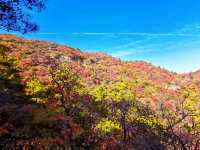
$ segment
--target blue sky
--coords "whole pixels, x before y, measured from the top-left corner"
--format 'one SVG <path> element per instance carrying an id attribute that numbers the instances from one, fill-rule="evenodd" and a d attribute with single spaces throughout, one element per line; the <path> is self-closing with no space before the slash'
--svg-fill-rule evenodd
<path id="1" fill-rule="evenodd" d="M 98 51 L 107 53 L 113 56 L 121 58 L 123 60 L 142 60 L 147 61 L 173 71 L 181 73 L 185 72 L 194 71 L 200 69 L 200 0 L 97 0 L 61 0 L 57 1 L 53 0 L 48 0 L 46 10 L 41 13 L 33 13 L 33 20 L 39 24 L 41 30 L 37 33 L 22 35 L 25 37 L 33 39 L 49 40 L 57 43 L 66 44 L 73 47 L 82 49 L 84 51 Z"/>

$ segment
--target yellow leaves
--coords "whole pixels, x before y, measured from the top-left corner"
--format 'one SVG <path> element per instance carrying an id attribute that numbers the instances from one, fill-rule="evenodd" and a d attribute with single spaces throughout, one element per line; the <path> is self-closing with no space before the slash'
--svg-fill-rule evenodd
<path id="1" fill-rule="evenodd" d="M 43 98 L 46 91 L 46 90 L 45 86 L 36 78 L 34 77 L 30 79 L 26 84 L 26 94 L 30 95 L 32 96 L 31 100 L 34 102 L 38 103 L 39 104 L 43 104 L 47 101 Z"/>
<path id="2" fill-rule="evenodd" d="M 45 91 L 45 88 L 37 78 L 34 78 L 30 79 L 27 83 L 27 90 L 28 94 L 35 95 L 33 94 L 39 93 Z"/>
<path id="3" fill-rule="evenodd" d="M 133 116 L 132 119 L 133 120 L 137 121 L 141 123 L 143 123 L 151 127 L 161 126 L 165 125 L 164 124 L 155 118 L 151 117 L 153 118 L 150 117 L 142 116 Z"/>
<path id="4" fill-rule="evenodd" d="M 194 110 L 196 103 L 194 100 L 188 100 L 187 102 L 186 100 L 185 107 L 187 110 L 192 110 L 190 111 Z"/>
<path id="5" fill-rule="evenodd" d="M 183 91 L 183 96 L 185 99 L 184 108 L 189 111 L 194 112 L 195 112 L 195 111 L 200 109 L 199 102 L 200 96 L 199 92 L 200 92 L 197 86 L 193 85 L 194 86 L 191 86 L 187 88 Z"/>
<path id="6" fill-rule="evenodd" d="M 32 101 L 37 103 L 40 104 L 45 104 L 46 102 L 46 100 L 39 98 L 31 98 Z"/>
<path id="7" fill-rule="evenodd" d="M 154 94 L 158 92 L 157 91 L 156 87 L 150 84 L 146 84 L 144 90 L 144 95 L 148 97 L 149 96 L 153 96 L 156 95 Z"/>
<path id="8" fill-rule="evenodd" d="M 78 84 L 77 87 L 75 90 L 76 93 L 80 95 L 88 95 L 89 91 L 89 88 L 88 90 L 87 85 L 83 80 L 79 79 L 78 82 L 79 86 Z"/>
<path id="9" fill-rule="evenodd" d="M 106 118 L 102 119 L 96 126 L 96 129 L 103 133 L 103 134 L 107 134 L 110 133 L 115 130 L 121 130 L 121 126 L 120 126 L 119 122 L 107 119 L 108 118 Z"/>
<path id="10" fill-rule="evenodd" d="M 135 98 L 133 91 L 134 85 L 132 85 L 131 81 L 126 80 L 122 80 L 117 82 L 113 85 L 109 86 L 108 91 L 109 89 L 108 95 L 109 99 L 110 99 L 117 102 L 124 101 L 129 100 L 127 101 L 134 100 Z"/>
<path id="11" fill-rule="evenodd" d="M 11 80 L 15 80 L 17 75 L 16 72 L 17 74 L 17 70 L 19 66 L 18 62 L 14 57 L 8 56 L 9 55 L 4 56 L 0 54 L 0 76 L 1 76 L 7 79 Z"/>
<path id="12" fill-rule="evenodd" d="M 54 86 L 51 88 L 56 88 L 61 87 L 66 88 L 64 89 L 69 90 L 73 91 L 77 90 L 81 88 L 82 84 L 81 82 L 82 82 L 78 75 L 74 72 L 73 73 L 72 66 L 70 66 L 70 65 L 66 63 L 63 63 L 58 66 L 56 67 L 58 68 L 53 68 L 49 69 L 50 74 L 51 72 L 51 77 L 50 81 L 51 80 L 53 84 L 52 86 Z"/>
<path id="13" fill-rule="evenodd" d="M 135 99 L 134 90 L 134 82 L 127 80 L 123 79 L 115 83 L 111 83 L 107 84 L 103 83 L 99 85 L 98 85 L 92 89 L 91 90 L 90 94 L 93 96 L 95 101 L 110 100 L 118 102 L 123 101 L 131 101 Z"/>
<path id="14" fill-rule="evenodd" d="M 96 101 L 96 102 L 104 100 L 107 96 L 108 92 L 107 94 L 107 85 L 105 84 L 101 84 L 99 85 L 98 85 L 94 88 L 91 90 L 90 94 L 94 97 L 94 101 Z"/>

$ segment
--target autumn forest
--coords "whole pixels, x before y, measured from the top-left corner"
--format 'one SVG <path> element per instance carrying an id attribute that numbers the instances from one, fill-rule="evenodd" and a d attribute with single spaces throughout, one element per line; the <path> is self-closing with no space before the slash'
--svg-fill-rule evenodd
<path id="1" fill-rule="evenodd" d="M 144 61 L 124 61 L 104 53 L 84 52 L 79 49 L 46 41 L 28 39 L 12 34 L 0 34 L 0 149 L 5 150 L 200 150 L 200 71 L 189 73 L 179 74 L 151 64 Z M 23 33 L 23 34 L 37 30 L 37 26 L 29 22 L 27 16 L 19 16 L 23 13 L 23 9 L 19 7 L 24 2 L 19 0 L 15 1 L 17 5 L 10 5 L 9 0 L 5 1 L 0 0 L 0 26 L 8 31 L 15 31 Z M 38 8 L 38 12 L 44 8 L 43 1 L 31 0 L 24 0 L 30 5 L 26 5 L 28 9 L 33 10 Z"/>
<path id="2" fill-rule="evenodd" d="M 199 110 L 200 86 L 199 88 L 200 76 L 198 72 L 182 75 L 171 72 L 144 62 L 125 62 L 107 55 L 99 53 L 84 53 L 76 49 L 43 41 L 38 41 L 28 40 L 11 35 L 1 35 L 1 53 L 0 66 L 1 76 L 0 114 L 1 118 L 0 123 L 0 134 L 2 149 L 28 148 L 41 149 L 114 149 L 168 149 L 199 150 L 199 131 L 200 125 Z"/>

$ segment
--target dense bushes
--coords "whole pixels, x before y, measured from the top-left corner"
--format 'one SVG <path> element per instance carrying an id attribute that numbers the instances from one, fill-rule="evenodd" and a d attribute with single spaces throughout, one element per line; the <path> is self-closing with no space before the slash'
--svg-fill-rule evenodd
<path id="1" fill-rule="evenodd" d="M 28 75 L 23 72 L 26 68 L 20 65 L 20 60 L 15 57 L 10 55 L 10 49 L 2 44 L 0 59 L 0 143 L 1 149 L 48 149 L 91 150 L 105 150 L 132 149 L 138 150 L 142 149 L 147 150 L 161 150 L 165 149 L 184 150 L 198 150 L 200 147 L 200 112 L 199 105 L 200 91 L 197 83 L 193 82 L 185 84 L 179 84 L 179 88 L 174 90 L 168 89 L 155 83 L 147 78 L 135 79 L 122 75 L 112 80 L 104 80 L 99 76 L 96 67 L 95 80 L 99 78 L 98 82 L 87 81 L 88 74 L 80 75 L 84 72 L 82 67 L 73 62 L 69 63 L 53 59 L 46 60 L 42 66 L 46 68 L 46 73 L 40 73 L 40 64 L 38 60 L 43 61 L 38 57 L 31 57 L 33 62 L 37 61 L 37 65 L 29 63 L 28 66 L 30 73 Z M 152 108 L 152 103 L 157 106 Z M 114 63 L 114 65 L 120 65 L 120 63 Z M 126 73 L 125 67 L 122 72 Z M 34 67 L 37 67 L 37 72 L 33 72 L 36 70 Z M 166 87 L 169 85 L 165 83 Z"/>

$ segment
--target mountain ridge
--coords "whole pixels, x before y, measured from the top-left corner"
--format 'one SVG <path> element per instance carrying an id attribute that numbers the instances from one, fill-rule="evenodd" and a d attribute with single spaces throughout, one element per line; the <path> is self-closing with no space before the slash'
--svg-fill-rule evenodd
<path id="1" fill-rule="evenodd" d="M 1 36 L 0 34 L 0 39 L 5 42 L 7 42 L 7 46 L 12 50 L 11 54 L 13 54 L 17 56 L 23 63 L 26 63 L 27 59 L 22 58 L 22 55 L 19 53 L 28 53 L 37 54 L 43 57 L 42 54 L 48 53 L 48 50 L 52 55 L 56 55 L 61 58 L 58 59 L 69 59 L 67 60 L 70 61 L 74 62 L 79 61 L 81 62 L 83 66 L 88 63 L 91 65 L 93 63 L 91 62 L 96 63 L 96 62 L 101 61 L 102 64 L 106 66 L 106 69 L 109 69 L 111 66 L 115 68 L 116 70 L 116 66 L 113 65 L 119 65 L 123 66 L 119 69 L 123 69 L 121 68 L 124 67 L 135 69 L 139 72 L 143 72 L 143 74 L 153 72 L 159 71 L 163 73 L 163 79 L 164 81 L 164 76 L 168 76 L 177 75 L 177 73 L 169 71 L 166 69 L 156 66 L 153 65 L 144 61 L 121 61 L 120 59 L 116 58 L 113 57 L 103 53 L 99 53 L 83 52 L 78 49 L 72 48 L 68 46 L 64 45 L 61 45 L 54 43 L 46 41 L 36 40 L 28 40 L 24 38 L 18 37 L 14 35 L 6 34 L 2 34 Z M 66 53 L 67 57 L 63 58 Z M 55 52 L 60 54 L 53 54 Z M 22 54 L 25 55 L 27 54 Z M 130 71 L 132 70 L 127 70 Z"/>
<path id="2" fill-rule="evenodd" d="M 8 39 L 12 40 L 12 39 L 17 41 L 15 42 L 36 42 L 41 43 L 45 45 L 45 44 L 58 46 L 63 48 L 66 49 L 66 48 L 72 50 L 77 53 L 78 52 L 79 52 L 86 55 L 84 55 L 82 56 L 89 55 L 93 56 L 96 55 L 100 57 L 109 57 L 113 59 L 119 60 L 123 62 L 132 63 L 143 63 L 145 65 L 151 65 L 155 67 L 160 68 L 169 72 L 181 75 L 187 75 L 200 72 L 200 69 L 197 69 L 199 70 L 183 73 L 178 73 L 175 71 L 169 70 L 165 68 L 158 65 L 153 64 L 150 62 L 145 61 L 141 60 L 121 60 L 120 58 L 114 57 L 106 53 L 102 52 L 92 52 L 82 51 L 82 50 L 78 48 L 74 48 L 70 46 L 64 44 L 60 44 L 55 42 L 51 42 L 46 40 L 43 40 L 29 39 L 22 37 L 24 36 L 17 36 L 13 34 L 0 34 L 0 38 L 2 38 L 4 40 L 8 40 Z"/>

